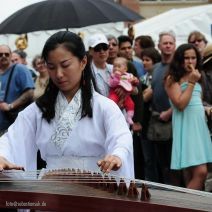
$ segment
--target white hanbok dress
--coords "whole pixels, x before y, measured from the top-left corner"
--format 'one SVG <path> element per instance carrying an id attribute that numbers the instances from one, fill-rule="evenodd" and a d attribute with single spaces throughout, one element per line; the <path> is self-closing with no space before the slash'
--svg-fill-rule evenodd
<path id="1" fill-rule="evenodd" d="M 78 168 L 86 170 L 96 171 L 98 170 L 97 161 L 105 156 L 109 154 L 119 156 L 122 161 L 122 166 L 118 171 L 110 173 L 124 177 L 134 179 L 134 174 L 133 151 L 132 137 L 124 117 L 117 105 L 109 99 L 95 92 L 94 92 L 92 101 L 93 109 L 93 118 L 85 117 L 81 119 L 75 116 L 75 120 L 72 125 L 65 128 L 69 130 L 68 134 L 65 130 L 61 135 L 65 138 L 59 139 L 57 133 L 60 123 L 59 121 L 60 117 L 56 115 L 54 119 L 49 123 L 44 119 L 42 117 L 42 113 L 35 103 L 33 103 L 20 113 L 14 124 L 10 126 L 7 133 L 0 138 L 0 155 L 4 157 L 9 161 L 18 165 L 22 166 L 27 170 L 36 170 L 36 164 L 37 150 L 39 149 L 41 153 L 41 157 L 46 160 L 48 169 L 69 168 Z M 63 107 L 66 107 L 69 103 Z"/>

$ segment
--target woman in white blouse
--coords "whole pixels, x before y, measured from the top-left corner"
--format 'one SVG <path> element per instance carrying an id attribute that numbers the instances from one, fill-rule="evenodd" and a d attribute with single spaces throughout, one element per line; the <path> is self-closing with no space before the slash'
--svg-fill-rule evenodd
<path id="1" fill-rule="evenodd" d="M 89 65 L 87 65 L 87 60 L 85 48 L 81 38 L 72 32 L 64 31 L 60 31 L 51 36 L 47 41 L 43 49 L 42 56 L 46 64 L 49 74 L 50 79 L 45 93 L 18 115 L 16 121 L 0 139 L 0 169 L 16 169 L 35 170 L 37 151 L 39 149 L 41 153 L 41 157 L 47 162 L 47 168 L 51 169 L 60 168 L 77 168 L 94 171 L 98 170 L 98 166 L 102 171 L 107 173 L 115 171 L 115 174 L 123 177 L 134 178 L 133 156 L 132 137 L 127 125 L 125 119 L 117 105 L 107 98 L 101 95 L 95 91 L 95 85 Z"/>

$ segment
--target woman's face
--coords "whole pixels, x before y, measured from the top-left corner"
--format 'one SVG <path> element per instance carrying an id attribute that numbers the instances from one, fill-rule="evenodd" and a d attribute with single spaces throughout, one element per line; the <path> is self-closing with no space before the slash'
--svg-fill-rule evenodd
<path id="1" fill-rule="evenodd" d="M 87 62 L 87 58 L 86 57 L 81 61 L 63 46 L 61 45 L 55 49 L 49 52 L 47 59 L 47 67 L 49 74 L 49 75 L 53 82 L 66 97 L 69 102 L 73 97 L 79 88 L 82 74 L 83 71 Z"/>
<path id="2" fill-rule="evenodd" d="M 194 49 L 188 49 L 190 50 L 186 50 L 184 53 L 184 69 L 188 72 L 189 72 L 193 69 L 190 68 L 191 64 L 194 68 L 196 68 L 197 62 L 197 57 L 196 53 Z"/>
<path id="3" fill-rule="evenodd" d="M 109 58 L 116 58 L 118 53 L 118 49 L 119 51 L 118 46 L 118 45 L 116 41 L 117 40 L 112 39 L 108 41 L 109 43 Z"/>
<path id="4" fill-rule="evenodd" d="M 35 68 L 39 73 L 44 72 L 46 72 L 46 68 L 44 60 L 40 58 L 38 58 L 35 62 Z"/>
<path id="5" fill-rule="evenodd" d="M 142 59 L 144 67 L 144 69 L 148 72 L 152 70 L 153 68 L 153 64 L 154 66 L 153 61 L 150 57 L 146 56 L 143 56 Z"/>
<path id="6" fill-rule="evenodd" d="M 20 55 L 14 52 L 13 51 L 11 58 L 11 62 L 14 64 L 23 64 L 22 57 L 21 59 Z"/>
<path id="7" fill-rule="evenodd" d="M 201 53 L 203 51 L 207 44 L 204 40 L 203 38 L 198 38 L 194 35 L 192 35 L 189 41 L 189 43 L 194 44 L 192 45 L 196 46 L 196 47 Z"/>

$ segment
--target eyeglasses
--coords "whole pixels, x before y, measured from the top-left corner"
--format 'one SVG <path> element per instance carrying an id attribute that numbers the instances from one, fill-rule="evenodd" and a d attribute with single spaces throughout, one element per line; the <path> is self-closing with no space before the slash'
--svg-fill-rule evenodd
<path id="1" fill-rule="evenodd" d="M 93 48 L 95 52 L 100 52 L 101 50 L 106 51 L 110 48 L 109 47 L 107 44 L 100 44 L 98 45 Z"/>
<path id="2" fill-rule="evenodd" d="M 198 40 L 191 41 L 188 43 L 195 44 L 197 42 L 199 43 L 204 40 L 202 39 L 196 39 Z"/>
<path id="3" fill-rule="evenodd" d="M 10 53 L 0 53 L 0 57 L 4 57 L 2 56 L 5 55 L 5 57 L 9 57 L 10 55 Z"/>

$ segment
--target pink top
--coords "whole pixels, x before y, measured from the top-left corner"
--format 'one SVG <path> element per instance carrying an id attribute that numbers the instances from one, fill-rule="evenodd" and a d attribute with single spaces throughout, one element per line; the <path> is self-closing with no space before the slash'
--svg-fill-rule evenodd
<path id="1" fill-rule="evenodd" d="M 128 92 L 131 92 L 133 88 L 133 85 L 137 85 L 138 84 L 138 80 L 133 74 L 129 73 L 125 73 L 121 75 L 118 73 L 112 73 L 110 78 L 109 85 L 110 83 L 110 87 L 114 88 L 119 86 L 121 87 Z"/>

